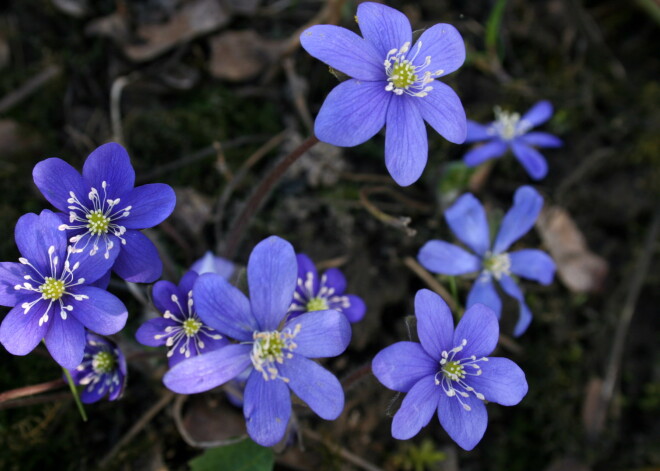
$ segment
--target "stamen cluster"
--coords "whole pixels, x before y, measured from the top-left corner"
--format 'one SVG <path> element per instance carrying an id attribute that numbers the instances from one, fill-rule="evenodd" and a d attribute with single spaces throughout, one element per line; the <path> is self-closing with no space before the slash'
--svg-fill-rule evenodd
<path id="1" fill-rule="evenodd" d="M 282 331 L 260 332 L 255 331 L 253 334 L 253 346 L 250 358 L 255 369 L 262 374 L 264 381 L 279 379 L 287 383 L 291 380 L 280 375 L 278 369 L 275 364 L 283 364 L 285 359 L 290 359 L 294 356 L 291 352 L 298 346 L 293 340 L 300 331 L 302 324 L 297 324 L 293 331 L 286 329 Z"/>
<path id="2" fill-rule="evenodd" d="M 434 79 L 442 75 L 445 72 L 441 69 L 434 72 L 423 70 L 431 65 L 431 56 L 427 56 L 421 65 L 414 65 L 414 62 L 417 57 L 422 46 L 422 41 L 417 41 L 415 48 L 415 54 L 409 60 L 406 56 L 410 49 L 410 42 L 406 42 L 398 49 L 393 49 L 389 51 L 384 62 L 385 70 L 388 83 L 385 88 L 386 91 L 390 91 L 400 96 L 405 93 L 411 96 L 420 97 L 425 97 L 434 88 L 428 84 L 432 83 Z"/>

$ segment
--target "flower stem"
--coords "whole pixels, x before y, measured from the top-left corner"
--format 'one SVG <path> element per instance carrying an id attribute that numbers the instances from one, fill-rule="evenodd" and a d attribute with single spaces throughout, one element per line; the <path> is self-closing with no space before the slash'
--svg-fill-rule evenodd
<path id="1" fill-rule="evenodd" d="M 282 177 L 290 166 L 319 141 L 315 136 L 311 136 L 290 153 L 279 161 L 253 191 L 241 212 L 236 218 L 231 225 L 231 229 L 227 238 L 227 244 L 224 252 L 224 256 L 229 259 L 233 259 L 249 223 L 252 218 L 260 208 L 273 187 Z"/>
<path id="2" fill-rule="evenodd" d="M 66 377 L 73 396 L 83 421 L 86 422 L 87 420 L 87 416 L 80 400 L 76 386 L 74 383 L 70 373 L 66 368 L 62 368 Z"/>

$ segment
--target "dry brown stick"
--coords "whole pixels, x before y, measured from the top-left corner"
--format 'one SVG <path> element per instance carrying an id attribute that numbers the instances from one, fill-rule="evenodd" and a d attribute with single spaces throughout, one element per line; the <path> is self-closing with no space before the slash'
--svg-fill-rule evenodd
<path id="1" fill-rule="evenodd" d="M 325 439 L 319 434 L 308 429 L 302 429 L 302 434 L 313 440 L 322 444 L 333 452 L 337 453 L 345 460 L 362 469 L 369 471 L 382 471 L 382 469 L 372 464 L 344 448 Z"/>
<path id="2" fill-rule="evenodd" d="M 232 179 L 228 181 L 223 191 L 218 200 L 217 207 L 214 217 L 214 223 L 217 248 L 216 252 L 220 253 L 220 244 L 222 229 L 222 224 L 227 204 L 235 189 L 238 185 L 245 177 L 250 169 L 269 153 L 280 145 L 284 140 L 289 130 L 285 130 L 272 137 L 255 151 L 249 158 L 245 160 L 243 164 L 235 174 Z"/>
<path id="3" fill-rule="evenodd" d="M 595 414 L 590 429 L 598 431 L 602 429 L 618 378 L 623 356 L 625 343 L 628 331 L 642 287 L 650 266 L 655 246 L 658 242 L 658 238 L 660 230 L 660 208 L 655 214 L 645 240 L 644 246 L 637 259 L 634 268 L 633 275 L 627 290 L 627 295 L 616 328 L 605 376 L 600 393 L 600 405 Z"/>
<path id="4" fill-rule="evenodd" d="M 66 391 L 64 392 L 60 392 L 31 397 L 27 397 L 13 400 L 4 403 L 0 403 L 0 410 L 11 409 L 28 406 L 55 402 L 69 400 L 73 401 L 73 397 L 70 391 Z"/>
<path id="5" fill-rule="evenodd" d="M 99 463 L 99 468 L 105 468 L 119 451 L 135 437 L 160 411 L 170 403 L 175 396 L 175 394 L 169 391 L 167 391 L 156 404 L 153 405 L 131 428 L 115 445 L 105 456 Z"/>
<path id="6" fill-rule="evenodd" d="M 420 278 L 434 291 L 442 297 L 447 303 L 452 311 L 456 313 L 459 308 L 451 295 L 431 274 L 414 259 L 411 257 L 406 257 L 404 260 L 404 264 Z"/>
<path id="7" fill-rule="evenodd" d="M 11 92 L 0 100 L 0 113 L 4 113 L 34 93 L 43 86 L 61 73 L 61 68 L 57 65 L 50 65 L 23 84 L 21 87 Z"/>
<path id="8" fill-rule="evenodd" d="M 369 200 L 368 196 L 371 194 L 381 192 L 388 187 L 377 187 L 375 188 L 364 188 L 360 189 L 359 194 L 360 202 L 365 209 L 374 217 L 385 224 L 401 230 L 405 232 L 407 236 L 411 237 L 416 234 L 416 230 L 409 227 L 412 218 L 405 216 L 394 216 L 384 212 Z"/>
<path id="9" fill-rule="evenodd" d="M 307 105 L 307 102 L 303 94 L 303 88 L 300 84 L 301 80 L 299 76 L 296 74 L 294 62 L 291 57 L 288 57 L 283 60 L 283 66 L 293 98 L 294 105 L 308 133 L 312 133 L 314 129 L 314 121 Z"/>
<path id="10" fill-rule="evenodd" d="M 0 404 L 12 400 L 38 394 L 65 386 L 66 384 L 62 378 L 47 382 L 28 386 L 7 391 L 0 394 Z"/>

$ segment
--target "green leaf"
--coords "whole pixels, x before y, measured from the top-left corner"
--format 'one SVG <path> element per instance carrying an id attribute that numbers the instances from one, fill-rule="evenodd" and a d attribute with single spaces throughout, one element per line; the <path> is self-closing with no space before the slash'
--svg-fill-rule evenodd
<path id="1" fill-rule="evenodd" d="M 274 463 L 273 451 L 269 448 L 262 447 L 248 438 L 237 443 L 230 445 L 206 450 L 203 454 L 189 461 L 191 471 L 215 471 L 223 469 L 235 471 L 272 471 Z"/>

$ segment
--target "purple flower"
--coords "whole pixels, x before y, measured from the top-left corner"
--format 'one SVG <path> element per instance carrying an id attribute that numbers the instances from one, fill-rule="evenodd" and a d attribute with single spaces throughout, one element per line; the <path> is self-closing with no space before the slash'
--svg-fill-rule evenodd
<path id="1" fill-rule="evenodd" d="M 82 363 L 70 371 L 74 383 L 84 387 L 80 397 L 83 403 L 95 403 L 107 395 L 109 401 L 114 401 L 120 397 L 125 387 L 127 372 L 126 362 L 123 354 L 114 342 L 100 336 L 87 332 L 87 340 Z"/>
<path id="2" fill-rule="evenodd" d="M 99 147 L 89 155 L 83 167 L 82 175 L 67 163 L 58 158 L 50 158 L 38 163 L 32 172 L 35 183 L 47 200 L 65 214 L 61 214 L 61 230 L 66 230 L 76 249 L 89 251 L 93 255 L 100 251 L 104 257 L 115 261 L 111 268 L 122 278 L 131 282 L 153 282 L 161 276 L 162 264 L 155 245 L 138 230 L 156 226 L 170 215 L 175 205 L 175 194 L 170 186 L 163 184 L 150 184 L 134 187 L 135 175 L 126 150 L 117 143 L 108 143 Z"/>
<path id="3" fill-rule="evenodd" d="M 405 341 L 391 345 L 377 354 L 372 363 L 373 372 L 380 382 L 388 388 L 406 394 L 401 407 L 395 415 L 392 424 L 392 434 L 394 438 L 404 440 L 414 437 L 431 419 L 436 410 L 442 426 L 453 440 L 463 449 L 472 450 L 483 437 L 487 424 L 488 418 L 484 400 L 507 406 L 518 404 L 527 393 L 528 387 L 523 371 L 513 362 L 505 358 L 487 357 L 496 347 L 499 334 L 498 322 L 493 310 L 478 303 L 467 310 L 455 330 L 452 315 L 446 303 L 437 294 L 422 288 L 415 297 L 415 311 L 417 319 L 417 331 L 421 343 Z"/>
<path id="4" fill-rule="evenodd" d="M 297 254 L 298 276 L 296 289 L 293 295 L 293 300 L 289 309 L 288 320 L 295 318 L 304 313 L 329 309 L 343 312 L 351 323 L 359 322 L 364 317 L 366 306 L 360 297 L 344 293 L 346 286 L 346 280 L 342 272 L 336 268 L 331 268 L 325 271 L 320 277 L 311 259 L 306 254 Z"/>
<path id="5" fill-rule="evenodd" d="M 344 396 L 341 385 L 334 375 L 309 358 L 335 357 L 345 350 L 351 338 L 351 327 L 345 316 L 334 310 L 316 311 L 299 316 L 281 325 L 290 306 L 297 279 L 297 266 L 295 254 L 291 245 L 283 239 L 273 236 L 257 244 L 250 256 L 247 271 L 250 298 L 216 274 L 202 274 L 194 285 L 193 296 L 201 320 L 222 334 L 239 342 L 182 362 L 171 369 L 164 377 L 164 384 L 174 392 L 188 394 L 206 391 L 235 378 L 246 370 L 250 371 L 245 389 L 243 409 L 250 437 L 262 446 L 271 446 L 283 439 L 291 413 L 290 389 L 318 415 L 327 420 L 335 420 L 343 410 Z"/>
<path id="6" fill-rule="evenodd" d="M 469 120 L 467 124 L 467 137 L 464 143 L 470 143 L 480 141 L 486 141 L 486 143 L 471 150 L 463 157 L 465 164 L 471 167 L 476 166 L 487 160 L 501 157 L 509 148 L 523 166 L 532 179 L 539 180 L 546 176 L 548 169 L 546 159 L 534 148 L 557 148 L 563 145 L 562 141 L 555 136 L 544 132 L 527 132 L 531 129 L 549 120 L 553 113 L 553 106 L 547 101 L 542 101 L 537 103 L 526 113 L 521 118 L 520 114 L 503 111 L 498 107 L 495 108 L 496 121 L 485 126 Z"/>
<path id="7" fill-rule="evenodd" d="M 32 213 L 25 214 L 18 220 L 15 231 L 15 240 L 21 254 L 20 263 L 0 262 L 0 305 L 12 307 L 0 326 L 0 341 L 11 354 L 25 355 L 32 351 L 42 339 L 55 361 L 65 368 L 74 368 L 82 362 L 85 345 L 85 328 L 104 335 L 114 334 L 123 328 L 127 319 L 127 310 L 118 298 L 104 290 L 91 285 L 111 269 L 112 261 L 103 257 L 93 257 L 87 252 L 77 252 L 67 245 L 66 234 L 58 228 L 62 221 L 51 211 L 45 210 L 38 216 Z"/>
<path id="8" fill-rule="evenodd" d="M 335 87 L 326 99 L 315 122 L 315 134 L 320 140 L 338 146 L 349 147 L 364 143 L 386 125 L 385 160 L 389 173 L 399 185 L 408 186 L 420 178 L 427 161 L 428 147 L 425 121 L 446 139 L 454 143 L 462 143 L 466 136 L 466 116 L 459 98 L 450 87 L 435 79 L 450 74 L 461 66 L 465 59 L 465 46 L 460 33 L 450 24 L 438 24 L 426 30 L 412 47 L 411 25 L 403 13 L 381 4 L 367 2 L 358 5 L 357 20 L 363 37 L 343 28 L 331 25 L 312 26 L 301 34 L 301 43 L 304 49 L 314 57 L 352 78 Z"/>
<path id="9" fill-rule="evenodd" d="M 519 319 L 513 333 L 518 337 L 526 330 L 531 321 L 532 315 L 524 300 L 524 295 L 512 277 L 513 274 L 547 285 L 552 282 L 555 270 L 555 263 L 544 251 L 533 249 L 526 249 L 508 252 L 509 247 L 532 228 L 543 205 L 543 199 L 530 185 L 518 188 L 514 196 L 514 204 L 503 219 L 494 243 L 490 243 L 490 232 L 484 208 L 474 196 L 468 193 L 460 197 L 445 213 L 445 219 L 456 236 L 476 254 L 474 255 L 455 245 L 439 240 L 431 240 L 422 247 L 418 255 L 419 263 L 432 272 L 447 275 L 459 275 L 475 272 L 480 273 L 468 296 L 467 308 L 480 302 L 493 309 L 499 317 L 501 310 L 501 301 L 495 289 L 493 279 L 497 281 L 504 292 L 519 302 Z"/>
<path id="10" fill-rule="evenodd" d="M 207 273 L 215 273 L 228 280 L 235 273 L 235 265 L 227 259 L 220 257 L 214 255 L 211 251 L 207 251 L 203 257 L 194 262 L 190 269 L 198 273 L 199 275 Z"/>
<path id="11" fill-rule="evenodd" d="M 178 286 L 168 281 L 159 281 L 153 285 L 153 300 L 156 307 L 164 316 L 146 321 L 136 332 L 136 338 L 141 344 L 154 347 L 165 345 L 169 348 L 167 355 L 169 359 L 169 367 L 173 366 L 185 359 L 215 350 L 228 344 L 227 340 L 215 330 L 202 322 L 195 310 L 193 300 L 192 288 L 199 275 L 193 271 L 189 271 L 182 278 Z"/>

